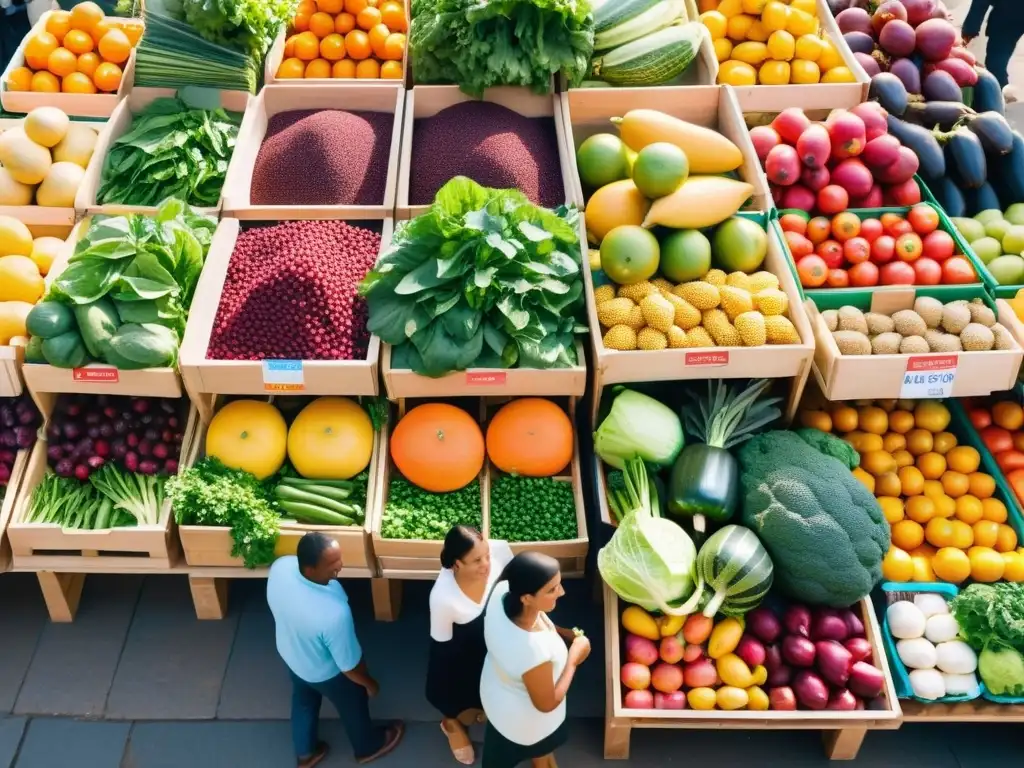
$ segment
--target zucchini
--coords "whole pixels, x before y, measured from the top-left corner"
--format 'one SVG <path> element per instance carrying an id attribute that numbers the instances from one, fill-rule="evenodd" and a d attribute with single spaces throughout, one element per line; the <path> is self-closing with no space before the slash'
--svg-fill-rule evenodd
<path id="1" fill-rule="evenodd" d="M 732 518 L 736 511 L 739 500 L 739 470 L 736 460 L 727 450 L 701 443 L 686 445 L 673 466 L 671 474 L 668 501 L 668 512 L 674 517 L 680 518 L 705 516 L 715 523 L 723 523 Z M 701 524 L 695 519 L 694 526 L 697 531 Z"/>
<path id="2" fill-rule="evenodd" d="M 611 15 L 618 18 L 631 9 L 641 5 L 649 6 L 636 15 L 594 33 L 594 51 L 607 51 L 630 42 L 641 39 L 672 24 L 685 15 L 685 0 L 660 0 L 652 3 L 648 0 L 627 0 L 625 2 L 602 6 L 600 10 L 609 9 L 604 15 Z"/>
<path id="3" fill-rule="evenodd" d="M 595 37 L 623 24 L 661 4 L 662 0 L 604 0 L 599 3 L 593 3 L 594 29 Z"/>
<path id="4" fill-rule="evenodd" d="M 706 33 L 704 25 L 699 22 L 691 22 L 669 26 L 645 37 L 619 47 L 596 59 L 593 64 L 595 76 L 615 86 L 637 87 L 658 85 L 673 80 L 685 71 L 693 62 Z"/>

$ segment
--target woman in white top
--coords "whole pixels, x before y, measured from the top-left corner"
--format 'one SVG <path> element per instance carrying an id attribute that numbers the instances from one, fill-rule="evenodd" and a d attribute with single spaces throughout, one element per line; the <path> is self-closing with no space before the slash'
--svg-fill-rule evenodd
<path id="1" fill-rule="evenodd" d="M 475 761 L 475 754 L 465 726 L 475 721 L 481 708 L 480 695 L 480 675 L 486 653 L 483 626 L 483 613 L 487 597 L 498 576 L 513 556 L 508 543 L 503 541 L 486 541 L 477 529 L 457 525 L 448 532 L 441 555 L 442 569 L 430 593 L 431 643 L 426 685 L 426 698 L 444 716 L 440 726 L 447 736 L 454 755 L 459 762 L 468 765 Z"/>
<path id="2" fill-rule="evenodd" d="M 481 699 L 488 721 L 484 745 L 483 768 L 512 768 L 530 759 L 533 768 L 557 768 L 553 751 L 567 740 L 565 699 L 576 669 L 589 655 L 590 645 L 586 638 L 554 625 L 547 615 L 564 593 L 558 561 L 533 551 L 516 555 L 499 577 L 487 604 L 484 630 L 487 652 L 480 683 Z"/>

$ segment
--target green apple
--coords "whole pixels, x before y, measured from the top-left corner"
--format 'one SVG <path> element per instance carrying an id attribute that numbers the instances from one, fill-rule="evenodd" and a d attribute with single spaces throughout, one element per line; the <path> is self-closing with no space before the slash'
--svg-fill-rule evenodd
<path id="1" fill-rule="evenodd" d="M 1018 225 L 1024 225 L 1024 203 L 1014 203 L 1008 207 L 1005 213 L 1004 218 L 1013 224 Z"/>
<path id="2" fill-rule="evenodd" d="M 1008 254 L 1021 254 L 1024 250 L 1024 225 L 1013 225 L 1009 227 L 1002 240 L 1003 251 Z"/>
<path id="3" fill-rule="evenodd" d="M 1013 255 L 1004 255 L 992 260 L 987 264 L 987 268 L 999 285 L 1019 285 L 1024 283 L 1024 258 Z"/>
<path id="4" fill-rule="evenodd" d="M 987 226 L 987 224 L 993 221 L 997 221 L 1003 219 L 1003 215 L 1001 211 L 997 209 L 987 209 L 980 212 L 973 217 L 977 221 Z"/>
<path id="5" fill-rule="evenodd" d="M 1002 242 L 1002 240 L 1006 233 L 1012 225 L 1008 222 L 1002 219 L 987 222 L 985 226 L 987 236 L 992 237 Z"/>
<path id="6" fill-rule="evenodd" d="M 966 239 L 968 243 L 973 243 L 974 241 L 985 237 L 985 229 L 984 224 L 971 218 L 953 217 L 952 221 L 962 236 Z"/>
<path id="7" fill-rule="evenodd" d="M 1003 251 L 1000 241 L 994 238 L 985 236 L 970 243 L 971 248 L 982 262 L 986 264 L 1002 255 Z"/>

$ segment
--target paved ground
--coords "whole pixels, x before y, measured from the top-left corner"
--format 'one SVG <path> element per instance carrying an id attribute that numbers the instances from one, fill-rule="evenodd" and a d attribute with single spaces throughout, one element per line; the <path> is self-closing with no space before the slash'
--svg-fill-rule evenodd
<path id="1" fill-rule="evenodd" d="M 184 577 L 89 577 L 76 623 L 65 625 L 49 624 L 34 576 L 8 573 L 0 578 L 0 768 L 283 768 L 292 764 L 288 726 L 289 688 L 284 668 L 274 652 L 272 624 L 260 581 L 234 582 L 230 616 L 221 622 L 197 622 Z M 367 582 L 348 583 L 360 636 L 370 665 L 383 687 L 374 712 L 382 717 L 401 717 L 411 723 L 405 745 L 380 765 L 386 768 L 449 768 L 455 764 L 437 728 L 435 716 L 423 698 L 427 629 L 427 583 L 408 586 L 402 620 L 387 625 L 373 621 Z M 826 767 L 817 733 L 634 731 L 632 765 L 653 768 L 702 760 L 719 768 L 755 766 Z M 870 734 L 856 766 L 875 768 L 975 768 L 1020 765 L 1024 749 L 1024 727 L 999 726 L 975 728 L 937 726 L 908 726 L 898 732 Z M 575 583 L 555 618 L 568 626 L 582 626 L 597 646 L 569 695 L 572 741 L 560 756 L 564 768 L 596 767 L 602 759 L 603 656 L 599 613 L 589 601 L 583 584 Z M 326 720 L 323 733 L 337 748 L 326 768 L 353 765 L 337 720 Z"/>

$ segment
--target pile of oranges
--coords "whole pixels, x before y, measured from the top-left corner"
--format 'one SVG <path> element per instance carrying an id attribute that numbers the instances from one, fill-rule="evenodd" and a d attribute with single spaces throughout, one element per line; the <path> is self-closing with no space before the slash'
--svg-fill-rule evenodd
<path id="1" fill-rule="evenodd" d="M 24 48 L 25 66 L 15 68 L 10 74 L 5 86 L 12 91 L 59 92 L 80 94 L 113 93 L 120 87 L 124 66 L 142 34 L 143 25 L 112 17 L 108 18 L 95 2 L 82 2 L 69 11 L 52 11 L 41 29 L 34 29 L 26 40 Z"/>
<path id="2" fill-rule="evenodd" d="M 947 430 L 951 419 L 949 409 L 939 401 L 899 401 L 863 404 L 832 403 L 824 410 L 803 411 L 800 419 L 805 425 L 838 433 L 860 453 L 861 463 L 854 473 L 876 497 L 891 530 L 892 545 L 883 562 L 884 579 L 899 582 L 993 582 L 1001 580 L 1024 582 L 1024 547 L 1019 547 L 1017 532 L 1008 523 L 1008 507 L 995 495 L 996 483 L 992 476 L 979 470 L 981 458 L 979 451 L 970 445 L 960 445 L 957 436 Z"/>
<path id="3" fill-rule="evenodd" d="M 284 58 L 276 74 L 279 79 L 324 78 L 402 79 L 406 42 L 407 18 L 402 0 L 302 0 L 285 42 Z"/>

